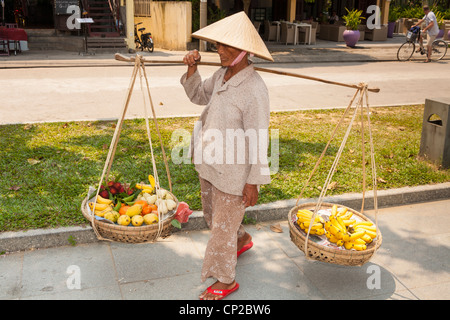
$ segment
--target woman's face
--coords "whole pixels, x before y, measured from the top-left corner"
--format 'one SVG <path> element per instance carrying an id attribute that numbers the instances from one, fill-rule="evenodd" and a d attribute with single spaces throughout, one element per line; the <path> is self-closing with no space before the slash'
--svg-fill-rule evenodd
<path id="1" fill-rule="evenodd" d="M 225 67 L 227 67 L 231 65 L 231 64 L 237 57 L 241 52 L 241 50 L 225 45 L 220 43 L 216 43 L 217 52 L 218 52 L 221 61 L 221 65 Z"/>

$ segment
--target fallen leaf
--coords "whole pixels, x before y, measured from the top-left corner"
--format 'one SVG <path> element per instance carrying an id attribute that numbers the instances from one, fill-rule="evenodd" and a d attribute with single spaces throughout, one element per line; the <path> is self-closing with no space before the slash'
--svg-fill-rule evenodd
<path id="1" fill-rule="evenodd" d="M 333 182 L 331 182 L 327 187 L 328 190 L 331 190 L 336 188 L 337 184 L 337 182 L 335 181 Z"/>
<path id="2" fill-rule="evenodd" d="M 270 230 L 277 233 L 282 233 L 283 231 L 280 224 L 275 224 L 270 226 Z"/>
<path id="3" fill-rule="evenodd" d="M 159 105 L 163 105 L 163 102 L 159 102 Z"/>
<path id="4" fill-rule="evenodd" d="M 67 128 L 68 127 L 68 123 L 66 123 L 61 127 L 63 128 Z"/>
<path id="5" fill-rule="evenodd" d="M 27 160 L 29 164 L 34 165 L 40 163 L 40 161 L 32 158 L 31 158 L 27 159 Z"/>
<path id="6" fill-rule="evenodd" d="M 32 124 L 29 124 L 25 125 L 23 129 L 26 130 L 28 130 L 32 128 L 34 126 Z"/>
<path id="7" fill-rule="evenodd" d="M 9 190 L 16 191 L 18 191 L 21 187 L 17 185 L 14 185 L 10 187 Z"/>
<path id="8" fill-rule="evenodd" d="M 108 145 L 107 144 L 103 144 L 102 149 L 104 150 L 108 149 Z"/>
<path id="9" fill-rule="evenodd" d="M 387 181 L 379 177 L 377 179 L 378 182 L 383 183 L 387 183 Z"/>

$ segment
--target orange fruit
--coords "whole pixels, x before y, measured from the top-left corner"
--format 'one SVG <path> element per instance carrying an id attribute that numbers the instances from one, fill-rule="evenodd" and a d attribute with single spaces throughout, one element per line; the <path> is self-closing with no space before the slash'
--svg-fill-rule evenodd
<path id="1" fill-rule="evenodd" d="M 147 207 L 148 205 L 147 201 L 143 200 L 138 200 L 140 201 L 137 201 L 133 204 L 138 204 L 142 205 L 143 208 Z"/>
<path id="2" fill-rule="evenodd" d="M 121 215 L 125 215 L 127 211 L 130 207 L 131 206 L 126 205 L 122 206 L 119 210 L 119 214 Z"/>
<path id="3" fill-rule="evenodd" d="M 143 208 L 141 212 L 142 217 L 143 216 L 152 212 L 152 210 L 150 206 L 147 206 Z"/>

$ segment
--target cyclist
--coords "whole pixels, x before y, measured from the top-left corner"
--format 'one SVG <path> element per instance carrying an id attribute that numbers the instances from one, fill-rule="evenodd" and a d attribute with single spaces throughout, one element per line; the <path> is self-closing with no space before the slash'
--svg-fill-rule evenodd
<path id="1" fill-rule="evenodd" d="M 435 14 L 430 10 L 428 5 L 424 5 L 423 8 L 425 15 L 423 18 L 414 25 L 413 24 L 412 28 L 421 25 L 425 20 L 426 26 L 421 32 L 427 32 L 427 58 L 425 62 L 430 62 L 432 50 L 432 43 L 436 38 L 439 32 L 439 28 Z M 423 46 L 423 39 L 421 34 L 419 39 L 420 47 L 416 52 L 420 52 L 424 49 Z"/>

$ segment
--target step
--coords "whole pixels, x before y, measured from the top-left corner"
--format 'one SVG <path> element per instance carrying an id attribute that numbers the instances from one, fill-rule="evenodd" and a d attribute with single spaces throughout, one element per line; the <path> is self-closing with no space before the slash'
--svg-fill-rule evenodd
<path id="1" fill-rule="evenodd" d="M 121 35 L 117 32 L 106 32 L 97 31 L 93 32 L 90 32 L 90 36 L 95 37 L 118 37 Z"/>
<path id="2" fill-rule="evenodd" d="M 90 15 L 88 16 L 92 18 L 100 16 L 107 16 L 111 17 L 113 16 L 111 12 L 103 12 L 101 13 L 91 13 L 87 14 Z"/>

